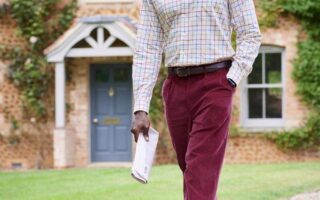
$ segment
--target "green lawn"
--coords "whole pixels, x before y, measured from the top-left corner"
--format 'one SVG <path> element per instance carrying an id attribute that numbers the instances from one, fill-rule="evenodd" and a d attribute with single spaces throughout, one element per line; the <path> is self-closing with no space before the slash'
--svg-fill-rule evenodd
<path id="1" fill-rule="evenodd" d="M 182 200 L 182 178 L 177 166 L 173 165 L 157 166 L 153 168 L 151 179 L 149 184 L 145 185 L 139 183 L 132 179 L 128 168 L 98 169 L 80 169 L 58 170 L 49 170 L 26 172 L 16 172 L 0 173 L 0 199 L 3 200 Z M 320 162 L 308 162 L 304 163 L 276 164 L 225 164 L 222 171 L 218 195 L 220 200 L 270 200 L 283 199 L 302 192 L 316 189 L 320 189 Z"/>

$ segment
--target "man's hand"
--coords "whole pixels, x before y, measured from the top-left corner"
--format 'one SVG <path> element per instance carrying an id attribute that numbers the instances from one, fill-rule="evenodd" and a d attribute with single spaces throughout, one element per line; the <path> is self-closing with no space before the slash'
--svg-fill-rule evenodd
<path id="1" fill-rule="evenodd" d="M 144 111 L 138 111 L 134 114 L 135 116 L 132 125 L 131 131 L 134 136 L 135 142 L 137 142 L 139 134 L 140 133 L 142 132 L 144 137 L 146 141 L 149 141 L 149 135 L 148 133 L 150 125 L 150 121 L 148 117 L 146 112 Z"/>

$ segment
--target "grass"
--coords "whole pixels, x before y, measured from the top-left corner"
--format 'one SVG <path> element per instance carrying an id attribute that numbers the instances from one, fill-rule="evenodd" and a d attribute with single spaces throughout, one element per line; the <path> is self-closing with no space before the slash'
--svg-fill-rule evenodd
<path id="1" fill-rule="evenodd" d="M 165 166 L 157 166 L 152 169 L 150 183 L 146 185 L 141 184 L 132 179 L 128 168 L 92 169 L 45 170 L 41 171 L 15 172 L 6 172 L 0 173 L 0 199 L 3 200 L 182 200 L 182 177 L 177 165 L 167 165 Z M 306 191 L 320 189 L 320 162 L 306 162 L 304 163 L 266 164 L 225 164 L 223 168 L 219 185 L 218 194 L 219 200 L 272 200 L 285 199 L 293 195 Z"/>

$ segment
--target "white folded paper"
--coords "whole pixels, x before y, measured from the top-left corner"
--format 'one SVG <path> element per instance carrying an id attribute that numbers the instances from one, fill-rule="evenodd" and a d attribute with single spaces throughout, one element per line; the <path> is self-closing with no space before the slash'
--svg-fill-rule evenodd
<path id="1" fill-rule="evenodd" d="M 133 178 L 134 178 L 140 182 L 146 184 L 148 181 L 151 169 L 155 155 L 157 143 L 158 143 L 159 133 L 154 128 L 150 127 L 149 128 L 149 141 L 147 142 L 144 137 L 142 133 L 139 134 L 138 141 L 137 140 L 135 155 L 133 163 L 131 170 L 131 174 Z"/>

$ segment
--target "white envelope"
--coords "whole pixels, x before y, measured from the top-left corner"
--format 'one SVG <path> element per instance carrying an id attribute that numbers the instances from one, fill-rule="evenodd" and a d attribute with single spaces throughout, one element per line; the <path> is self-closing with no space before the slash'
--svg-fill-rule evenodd
<path id="1" fill-rule="evenodd" d="M 149 141 L 147 142 L 144 137 L 142 133 L 139 134 L 138 140 L 136 145 L 136 149 L 133 164 L 131 170 L 131 176 L 140 182 L 145 184 L 148 182 L 151 169 L 155 155 L 157 143 L 158 143 L 159 133 L 154 128 L 150 127 L 149 128 Z"/>

